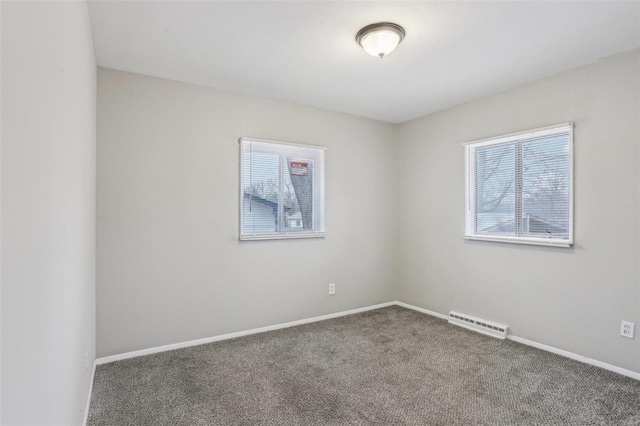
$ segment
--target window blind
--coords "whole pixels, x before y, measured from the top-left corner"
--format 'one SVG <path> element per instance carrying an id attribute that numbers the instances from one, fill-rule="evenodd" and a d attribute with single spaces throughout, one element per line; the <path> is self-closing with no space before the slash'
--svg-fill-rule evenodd
<path id="1" fill-rule="evenodd" d="M 319 237 L 325 234 L 324 185 L 324 148 L 247 138 L 240 138 L 240 163 L 241 168 L 240 185 L 240 239 L 261 239 Z"/>
<path id="2" fill-rule="evenodd" d="M 469 238 L 568 246 L 573 243 L 573 158 L 573 123 L 566 124 L 470 143 L 466 147 L 465 237 Z"/>

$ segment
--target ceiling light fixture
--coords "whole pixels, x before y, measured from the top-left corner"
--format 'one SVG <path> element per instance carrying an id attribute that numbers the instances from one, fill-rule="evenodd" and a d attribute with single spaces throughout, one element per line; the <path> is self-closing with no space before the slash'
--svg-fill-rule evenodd
<path id="1" fill-rule="evenodd" d="M 369 25 L 361 29 L 356 36 L 356 41 L 368 54 L 382 58 L 392 52 L 404 38 L 405 32 L 403 28 L 397 24 L 384 22 Z"/>

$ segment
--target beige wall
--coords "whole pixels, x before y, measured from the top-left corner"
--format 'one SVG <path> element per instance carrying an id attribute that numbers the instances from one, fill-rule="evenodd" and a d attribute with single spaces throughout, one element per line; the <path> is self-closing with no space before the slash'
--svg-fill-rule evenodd
<path id="1" fill-rule="evenodd" d="M 640 339 L 630 340 L 618 336 L 621 319 L 640 323 L 640 155 L 638 55 L 635 51 L 397 126 L 272 100 L 99 68 L 98 99 L 98 302 L 97 311 L 98 356 L 103 356 L 237 331 L 359 307 L 396 299 L 445 314 L 451 309 L 508 324 L 515 335 L 635 371 L 640 371 Z M 575 121 L 575 246 L 570 249 L 463 241 L 463 142 L 567 121 Z M 238 139 L 241 135 L 327 146 L 327 239 L 317 240 L 238 242 Z M 337 282 L 337 296 L 328 296 L 327 283 Z"/>
<path id="2" fill-rule="evenodd" d="M 98 73 L 97 342 L 98 357 L 290 321 L 389 301 L 393 299 L 395 214 L 392 196 L 395 182 L 393 126 L 374 121 L 273 100 L 100 68 Z M 239 158 L 237 138 L 245 136 L 326 146 L 326 200 L 327 236 L 323 239 L 238 242 L 239 199 Z M 337 295 L 328 296 L 328 283 L 336 282 Z"/>
<path id="3" fill-rule="evenodd" d="M 640 324 L 640 107 L 638 52 L 635 51 L 395 127 L 382 123 L 296 105 L 99 68 L 98 283 L 98 354 L 102 356 L 320 315 L 396 299 L 443 313 L 453 309 L 508 324 L 516 335 L 640 372 L 640 335 L 633 341 L 618 336 L 621 318 Z M 95 145 L 96 71 L 86 6 L 84 2 L 1 2 L 1 83 L 0 212 L 2 233 L 0 314 L 1 424 L 80 424 L 83 418 L 91 370 L 85 368 L 85 352 L 91 365 L 95 357 Z M 576 245 L 572 250 L 462 241 L 463 197 L 462 142 L 570 120 L 576 122 Z M 327 146 L 327 239 L 317 240 L 238 242 L 238 169 L 237 138 L 244 135 Z M 337 296 L 327 296 L 327 283 L 337 282 Z"/>
<path id="4" fill-rule="evenodd" d="M 620 320 L 633 321 L 640 328 L 639 230 L 640 226 L 640 127 L 638 50 L 483 99 L 400 125 L 397 136 L 398 176 L 396 200 L 400 224 L 397 240 L 398 271 L 396 293 L 399 300 L 445 314 L 453 310 L 508 324 L 515 335 L 639 372 L 640 368 L 640 337 L 637 330 L 635 341 L 619 336 Z M 464 192 L 463 142 L 567 121 L 575 121 L 575 247 L 567 249 L 462 240 Z"/>
<path id="5" fill-rule="evenodd" d="M 95 184 L 96 68 L 86 2 L 10 2 L 2 1 L 1 157 L 2 283 L 1 318 L 2 417 L 0 423 L 4 425 L 75 425 L 82 424 L 95 352 Z M 85 353 L 89 353 L 89 368 L 85 369 Z"/>

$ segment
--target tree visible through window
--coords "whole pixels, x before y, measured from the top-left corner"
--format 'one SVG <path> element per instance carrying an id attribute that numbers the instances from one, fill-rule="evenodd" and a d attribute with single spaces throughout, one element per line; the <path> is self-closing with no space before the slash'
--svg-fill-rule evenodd
<path id="1" fill-rule="evenodd" d="M 568 124 L 466 144 L 466 209 L 465 238 L 488 239 L 539 244 L 553 244 L 567 246 L 572 244 L 572 166 L 573 126 Z"/>
<path id="2" fill-rule="evenodd" d="M 240 140 L 241 150 L 241 239 L 296 238 L 324 235 L 324 149 L 320 148 L 243 138 Z"/>

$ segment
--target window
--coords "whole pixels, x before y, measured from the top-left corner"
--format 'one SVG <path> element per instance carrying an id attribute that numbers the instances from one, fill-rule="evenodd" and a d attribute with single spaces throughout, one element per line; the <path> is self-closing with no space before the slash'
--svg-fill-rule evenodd
<path id="1" fill-rule="evenodd" d="M 560 125 L 468 143 L 465 147 L 466 165 L 465 238 L 531 244 L 551 245 L 569 247 L 573 242 L 573 122 Z"/>
<path id="2" fill-rule="evenodd" d="M 240 163 L 241 167 L 240 186 L 240 240 L 320 237 L 325 235 L 324 206 L 324 148 L 282 143 L 248 138 L 240 138 Z"/>

